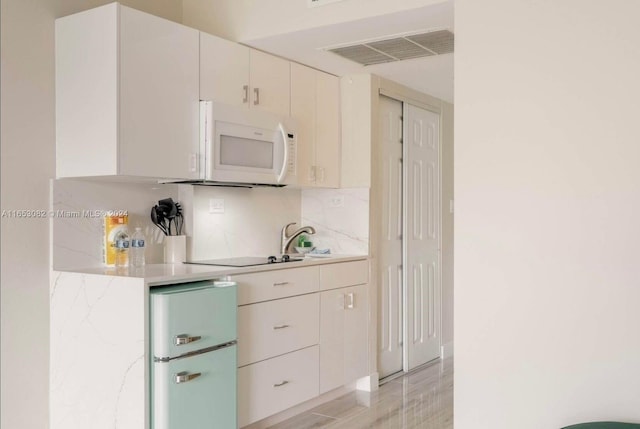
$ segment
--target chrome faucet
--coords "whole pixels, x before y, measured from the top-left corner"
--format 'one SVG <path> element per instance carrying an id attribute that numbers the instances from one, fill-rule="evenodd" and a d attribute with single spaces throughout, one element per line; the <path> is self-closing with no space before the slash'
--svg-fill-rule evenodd
<path id="1" fill-rule="evenodd" d="M 303 233 L 311 234 L 315 234 L 316 231 L 313 227 L 309 226 L 302 227 L 298 229 L 290 235 L 287 232 L 289 227 L 296 224 L 295 222 L 288 224 L 282 228 L 281 235 L 281 254 L 287 254 L 288 249 L 296 237 Z"/>

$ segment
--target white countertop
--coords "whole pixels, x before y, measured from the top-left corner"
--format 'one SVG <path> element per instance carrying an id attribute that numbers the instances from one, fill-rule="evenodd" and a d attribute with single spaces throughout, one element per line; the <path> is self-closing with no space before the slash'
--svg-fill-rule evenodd
<path id="1" fill-rule="evenodd" d="M 369 259 L 368 255 L 336 255 L 328 257 L 305 257 L 301 262 L 280 263 L 246 267 L 229 267 L 191 264 L 148 264 L 141 268 L 134 268 L 118 269 L 114 267 L 101 267 L 71 270 L 59 270 L 59 272 L 71 272 L 75 273 L 144 279 L 145 283 L 150 286 L 181 282 L 205 280 L 239 274 L 277 270 L 361 260 Z"/>

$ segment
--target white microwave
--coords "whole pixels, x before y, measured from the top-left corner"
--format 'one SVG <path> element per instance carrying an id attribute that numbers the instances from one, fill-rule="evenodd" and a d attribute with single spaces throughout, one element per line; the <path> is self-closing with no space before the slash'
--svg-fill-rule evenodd
<path id="1" fill-rule="evenodd" d="M 200 157 L 200 171 L 203 184 L 215 184 L 219 183 L 245 185 L 265 185 L 278 186 L 293 185 L 297 184 L 296 175 L 297 154 L 295 125 L 291 118 L 284 118 L 266 112 L 221 104 L 209 101 L 200 101 L 200 153 L 205 155 Z"/>

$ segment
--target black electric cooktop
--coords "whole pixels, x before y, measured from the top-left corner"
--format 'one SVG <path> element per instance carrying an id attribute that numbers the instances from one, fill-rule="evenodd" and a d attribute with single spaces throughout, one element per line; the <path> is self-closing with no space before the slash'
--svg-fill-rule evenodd
<path id="1" fill-rule="evenodd" d="M 287 254 L 279 257 L 274 256 L 264 257 L 240 257 L 221 259 L 216 259 L 195 261 L 185 262 L 188 264 L 211 265 L 216 266 L 243 267 L 265 265 L 279 263 L 299 262 L 303 260 L 303 258 L 295 257 L 289 257 Z"/>

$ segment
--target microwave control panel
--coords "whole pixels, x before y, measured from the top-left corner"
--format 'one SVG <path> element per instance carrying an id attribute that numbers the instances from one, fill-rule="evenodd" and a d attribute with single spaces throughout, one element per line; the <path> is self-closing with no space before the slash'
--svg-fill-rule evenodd
<path id="1" fill-rule="evenodd" d="M 287 162 L 288 163 L 287 168 L 287 174 L 295 176 L 296 175 L 297 153 L 296 146 L 296 142 L 294 134 L 288 133 L 287 136 L 287 149 L 289 154 Z"/>

